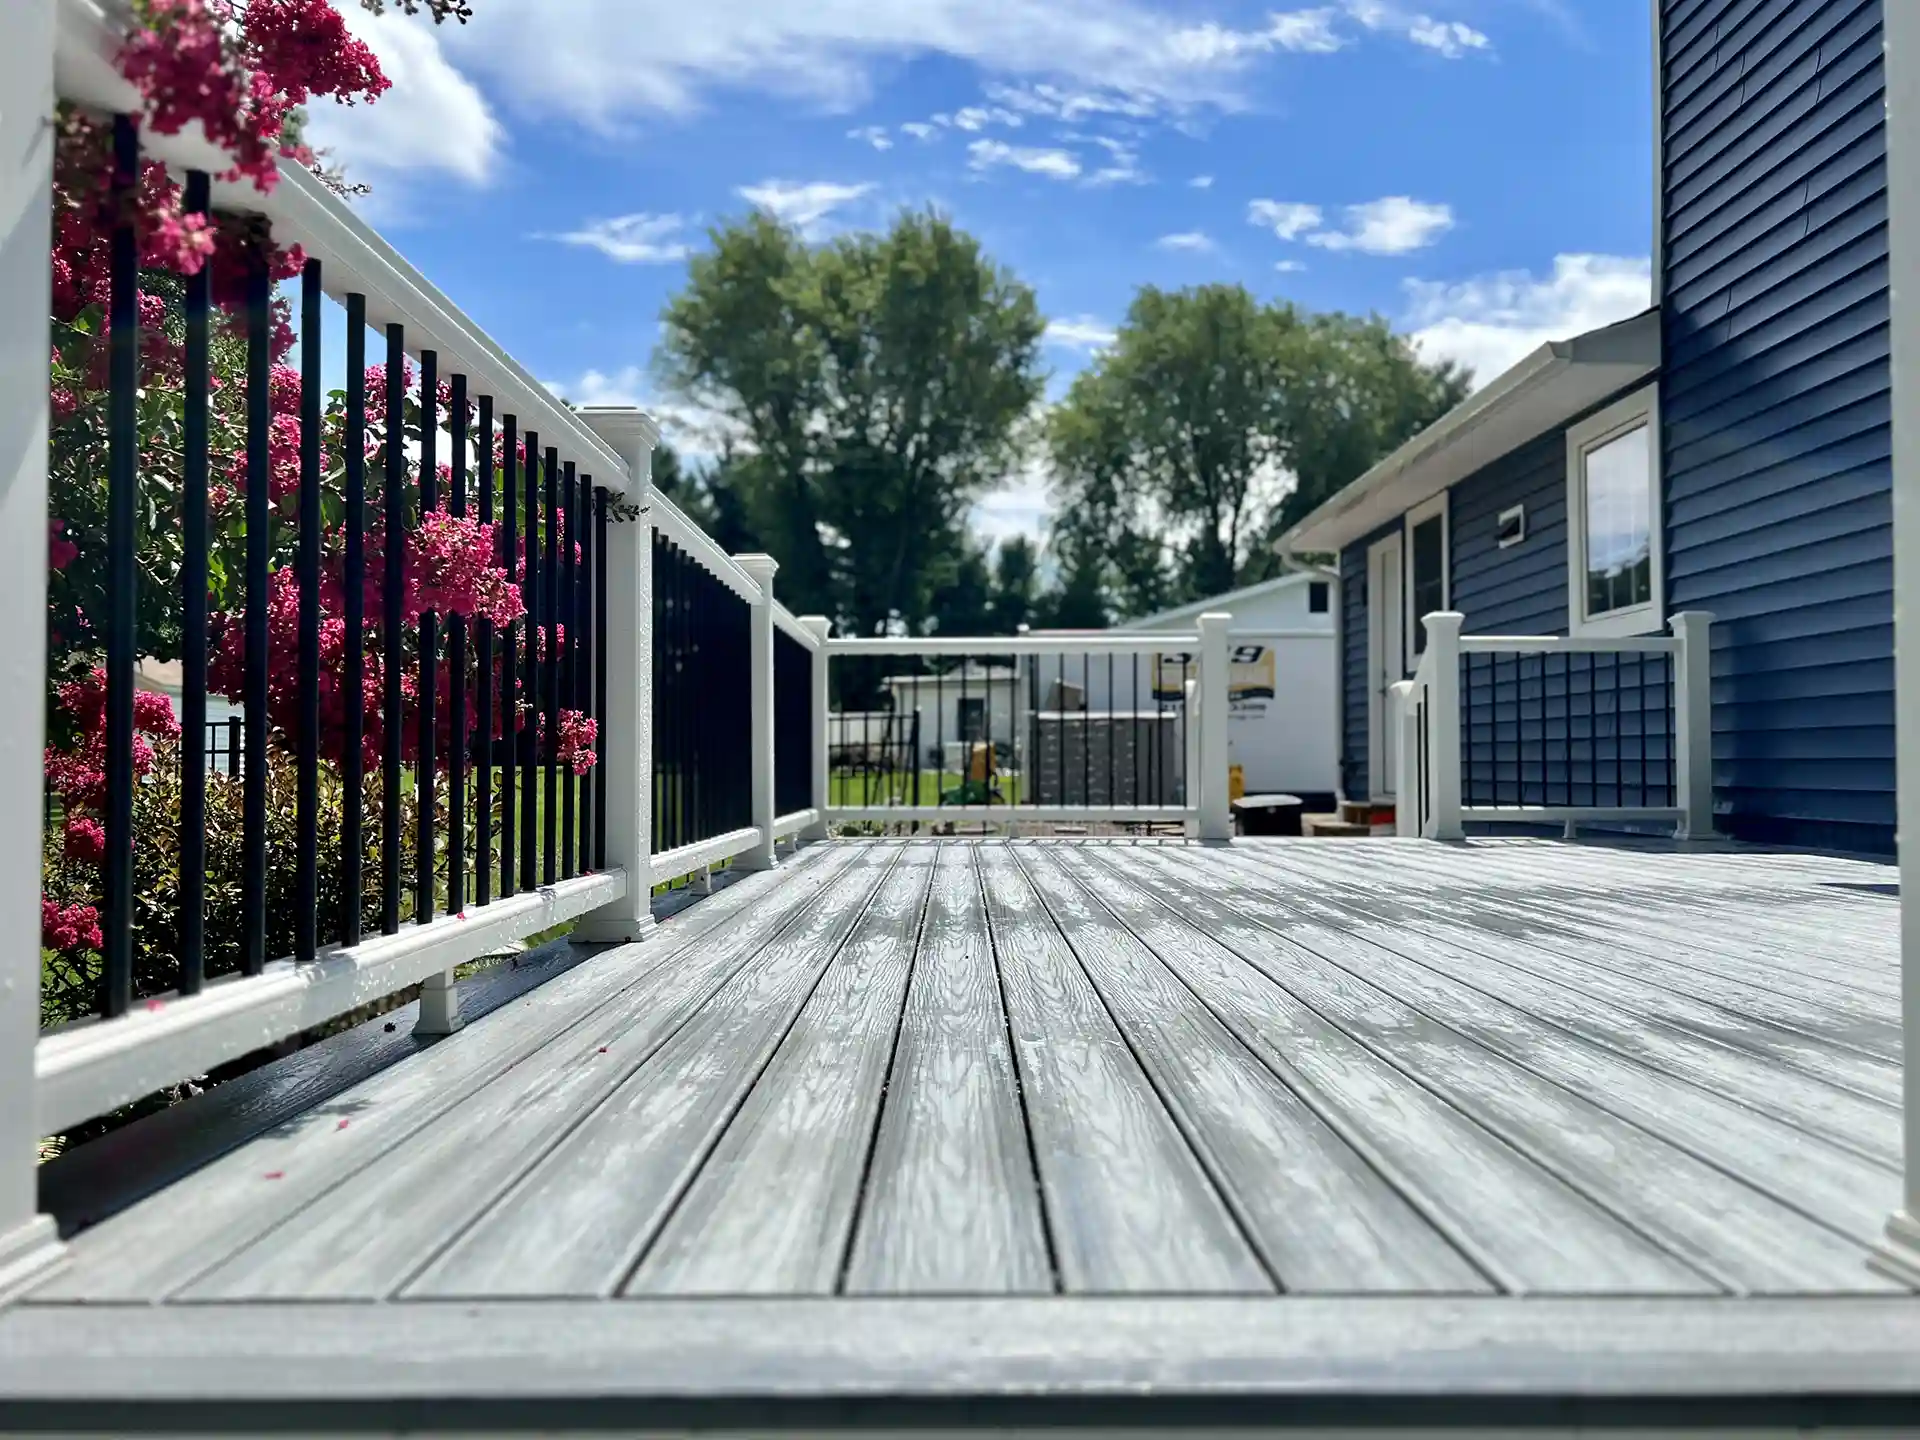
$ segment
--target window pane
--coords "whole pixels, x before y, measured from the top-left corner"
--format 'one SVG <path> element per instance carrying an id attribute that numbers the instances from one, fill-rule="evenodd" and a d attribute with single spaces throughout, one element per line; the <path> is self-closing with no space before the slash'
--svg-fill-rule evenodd
<path id="1" fill-rule="evenodd" d="M 1590 617 L 1651 601 L 1650 551 L 1652 528 L 1651 434 L 1644 424 L 1585 453 L 1585 506 L 1588 613 Z"/>
<path id="2" fill-rule="evenodd" d="M 1425 653 L 1425 638 L 1424 616 L 1443 609 L 1445 601 L 1443 519 L 1436 516 L 1414 526 L 1412 538 L 1412 597 L 1415 620 L 1415 654 Z"/>

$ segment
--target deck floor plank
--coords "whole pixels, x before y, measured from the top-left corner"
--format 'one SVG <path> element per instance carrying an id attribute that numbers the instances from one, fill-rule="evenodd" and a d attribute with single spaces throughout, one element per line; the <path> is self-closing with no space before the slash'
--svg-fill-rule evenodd
<path id="1" fill-rule="evenodd" d="M 1452 1098 L 1515 1145 L 1696 1267 L 1734 1289 L 1769 1292 L 1877 1286 L 1864 1267 L 1864 1249 L 1704 1160 L 1658 1132 L 1662 1105 L 1713 1109 L 1711 1096 L 1685 1094 L 1629 1062 L 1614 1062 L 1576 1041 L 1561 1042 L 1519 1014 L 1508 1015 L 1452 982 L 1423 983 L 1403 962 L 1316 923 L 1271 898 L 1272 884 L 1217 863 L 1197 870 L 1188 856 L 1170 852 L 1144 857 L 1136 878 L 1196 914 L 1210 914 L 1226 944 L 1410 1076 Z M 1697 1142 L 1750 1165 L 1754 1155 L 1733 1145 L 1697 1114 L 1663 1117 Z M 1806 1182 L 1857 1227 L 1871 1200 L 1835 1197 L 1831 1171 Z M 1758 1144 L 1790 1153 L 1793 1149 L 1747 1113 L 1722 1103 L 1713 1117 L 1719 1123 L 1753 1118 Z M 1849 1153 L 1822 1146 L 1822 1154 L 1802 1160 L 1857 1164 Z M 1623 1107 L 1656 1121 L 1651 1131 L 1617 1112 Z M 1444 995 L 1449 1005 L 1435 1018 L 1432 991 Z M 1625 1107 L 1612 1087 L 1624 1087 L 1638 1102 Z M 1873 1171 L 1873 1189 L 1886 1191 L 1884 1172 Z"/>
<path id="2" fill-rule="evenodd" d="M 986 845 L 980 852 L 988 921 L 1003 982 L 1060 1280 L 1068 1292 L 1271 1292 L 1274 1283 L 1135 1060 L 1008 848 Z"/>
<path id="3" fill-rule="evenodd" d="M 1006 1015 L 986 926 L 974 846 L 940 846 L 920 946 L 912 976 L 863 1204 L 847 1270 L 846 1290 L 854 1294 L 1046 1293 L 1055 1287 L 1038 1186 L 1018 1091 Z"/>
<path id="4" fill-rule="evenodd" d="M 222 1157 L 195 1173 L 79 1235 L 69 1246 L 67 1264 L 42 1293 L 62 1298 L 154 1300 L 166 1297 L 325 1198 L 359 1171 L 460 1113 L 470 1099 L 547 1047 L 595 1046 L 653 1008 L 664 988 L 679 985 L 682 963 L 692 963 L 741 920 L 800 907 L 856 857 L 825 851 L 788 877 L 752 877 L 713 897 L 701 913 L 677 919 L 648 941 L 603 952 L 556 980 Z"/>
<path id="5" fill-rule="evenodd" d="M 1900 1066 L 1737 1009 L 1728 1004 L 1701 1001 L 1668 985 L 1600 967 L 1590 948 L 1577 960 L 1545 945 L 1524 943 L 1439 915 L 1427 904 L 1410 904 L 1384 890 L 1387 880 L 1404 880 L 1405 866 L 1382 867 L 1371 857 L 1360 861 L 1344 856 L 1339 874 L 1350 882 L 1348 900 L 1357 915 L 1367 915 L 1407 934 L 1445 942 L 1453 949 L 1494 958 L 1510 970 L 1520 970 L 1574 994 L 1594 998 L 1656 1030 L 1671 1030 L 1738 1051 L 1760 1062 L 1809 1076 L 1866 1098 L 1897 1106 L 1902 1094 Z"/>
<path id="6" fill-rule="evenodd" d="M 1454 941 L 1448 928 L 1408 922 L 1398 905 L 1385 915 L 1375 908 L 1378 877 L 1347 865 L 1308 864 L 1297 857 L 1288 867 L 1290 874 L 1312 874 L 1321 884 L 1317 893 L 1289 895 L 1294 903 L 1323 922 L 1617 1054 L 1635 1060 L 1895 1169 L 1901 1164 L 1902 1136 L 1898 1106 L 1869 1100 L 1735 1048 L 1694 1037 L 1661 1024 L 1658 1006 L 1636 1011 L 1566 987 L 1506 961 L 1493 945 L 1472 948 Z"/>
<path id="7" fill-rule="evenodd" d="M 1716 1286 L 1490 1130 L 1463 1108 L 1410 1079 L 1387 1060 L 1292 995 L 1216 933 L 1214 912 L 1147 883 L 1115 855 L 1074 856 L 1074 865 L 1090 888 L 1234 1033 L 1280 1074 L 1484 1271 L 1511 1293 L 1708 1293 Z"/>
<path id="8" fill-rule="evenodd" d="M 1210 1012 L 1111 911 L 1090 895 L 1064 862 L 1081 852 L 1028 847 L 1013 851 L 1146 1072 L 1273 1272 L 1290 1292 L 1417 1291 L 1475 1293 L 1495 1287 L 1353 1148 Z"/>
<path id="9" fill-rule="evenodd" d="M 1484 994 L 1329 924 L 1325 912 L 1313 909 L 1318 877 L 1298 867 L 1287 870 L 1284 896 L 1272 882 L 1274 870 L 1255 855 L 1229 855 L 1211 872 L 1247 919 L 1285 933 L 1322 963 L 1375 988 L 1550 1082 L 1587 1096 L 1612 1113 L 1863 1245 L 1874 1244 L 1899 1198 L 1899 1172 L 1740 1106 L 1646 1063 L 1620 1056 L 1586 1039 L 1545 1024 L 1510 1002 Z"/>
<path id="10" fill-rule="evenodd" d="M 1725 963 L 1791 973 L 1838 1001 L 1870 1002 L 1898 994 L 1898 974 L 1860 958 L 1898 942 L 1881 927 L 1858 926 L 1844 940 L 1834 937 L 1840 922 L 1829 920 L 1825 929 L 1799 926 L 1795 911 L 1815 899 L 1806 888 L 1784 881 L 1729 886 L 1685 885 L 1666 880 L 1633 879 L 1632 871 L 1602 872 L 1582 879 L 1554 857 L 1506 851 L 1482 859 L 1475 851 L 1466 872 L 1458 866 L 1459 855 L 1417 851 L 1408 858 L 1415 864 L 1459 883 L 1469 871 L 1474 878 L 1460 889 L 1459 899 L 1469 902 L 1483 890 L 1524 896 L 1543 918 L 1634 945 L 1649 941 L 1669 955 L 1684 938 L 1683 961 Z M 1705 922 L 1718 913 L 1736 915 L 1744 923 L 1731 930 Z"/>
<path id="11" fill-rule="evenodd" d="M 1847 991 L 1800 983 L 1791 968 L 1751 962 L 1737 954 L 1705 951 L 1692 943 L 1703 927 L 1697 919 L 1662 936 L 1630 936 L 1545 904 L 1524 887 L 1496 890 L 1483 883 L 1465 854 L 1451 858 L 1426 855 L 1422 841 L 1391 845 L 1376 863 L 1357 858 L 1353 863 L 1388 865 L 1380 896 L 1405 913 L 1417 915 L 1442 911 L 1455 923 L 1584 965 L 1637 979 L 1762 1019 L 1830 1045 L 1897 1063 L 1902 1049 L 1896 1011 Z M 1258 854 L 1286 847 L 1247 846 Z"/>
<path id="12" fill-rule="evenodd" d="M 391 1148 L 306 1210 L 251 1243 L 181 1293 L 184 1299 L 382 1299 L 395 1293 L 431 1258 L 482 1217 L 522 1176 L 705 1006 L 721 987 L 802 919 L 828 889 L 804 887 L 744 913 L 737 924 L 661 975 L 661 981 L 610 1009 L 598 1022 L 541 1047 L 406 1144 Z"/>
<path id="13" fill-rule="evenodd" d="M 694 1015 L 573 1128 L 532 1169 L 402 1292 L 411 1297 L 605 1296 L 617 1292 L 641 1257 L 835 957 L 860 926 L 901 852 L 862 848 L 854 865 L 840 872 L 794 925 L 733 974 Z"/>
<path id="14" fill-rule="evenodd" d="M 869 1146 L 923 923 L 937 852 L 923 849 L 904 852 L 815 991 L 626 1287 L 627 1294 L 832 1294 L 837 1290 L 862 1189 Z"/>

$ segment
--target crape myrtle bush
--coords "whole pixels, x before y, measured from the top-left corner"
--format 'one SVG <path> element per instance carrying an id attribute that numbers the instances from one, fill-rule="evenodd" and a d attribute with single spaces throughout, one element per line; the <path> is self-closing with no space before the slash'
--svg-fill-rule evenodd
<path id="1" fill-rule="evenodd" d="M 112 119 L 63 106 L 57 120 L 52 268 L 46 836 L 43 867 L 43 1021 L 55 1023 L 93 1012 L 100 971 L 100 861 L 104 852 L 104 644 L 94 620 L 105 613 L 110 239 L 118 220 L 132 223 L 141 254 L 137 652 L 164 663 L 181 657 L 183 405 L 184 279 L 210 264 L 215 307 L 209 430 L 209 690 L 238 703 L 243 690 L 247 392 L 243 302 L 248 269 L 261 265 L 278 281 L 301 273 L 299 247 L 281 247 L 248 216 L 185 214 L 182 189 L 158 162 L 143 161 L 127 198 L 113 192 Z M 402 752 L 410 768 L 417 754 L 418 622 L 424 611 L 505 625 L 526 614 L 521 591 L 525 542 L 508 554 L 497 526 L 420 507 L 417 463 L 390 478 L 383 463 L 389 426 L 399 427 L 416 457 L 425 419 L 409 364 L 403 413 L 387 414 L 383 366 L 367 371 L 364 629 L 350 636 L 345 623 L 345 393 L 324 401 L 320 654 L 320 934 L 338 934 L 341 912 L 341 773 L 351 715 L 363 717 L 362 767 L 377 777 L 385 736 L 384 586 L 389 545 L 402 552 Z M 225 179 L 272 191 L 283 158 L 305 164 L 344 190 L 300 137 L 311 102 L 370 103 L 390 86 L 376 59 L 326 0 L 137 0 L 138 27 L 118 58 L 121 71 L 147 101 L 147 128 L 164 135 L 195 121 L 237 161 Z M 268 952 L 277 957 L 293 950 L 293 852 L 298 596 L 295 580 L 302 375 L 285 362 L 294 342 L 286 298 L 272 300 L 269 457 Z M 164 698 L 137 696 L 135 817 L 136 995 L 171 989 L 178 979 L 180 767 L 204 764 L 201 736 L 183 736 Z M 240 940 L 240 783 L 213 774 L 207 778 L 206 954 L 209 974 L 237 965 Z M 492 716 L 471 715 L 473 732 L 535 729 L 576 774 L 596 763 L 594 721 L 563 711 L 555 738 L 523 704 L 506 714 L 497 703 Z M 373 780 L 364 805 L 367 879 L 378 877 L 380 805 Z M 457 0 L 399 0 L 402 10 L 465 20 Z M 470 483 L 499 487 L 499 445 L 491 456 L 472 455 Z M 387 534 L 384 499 L 390 479 L 404 494 L 402 533 Z M 344 660 L 350 646 L 364 655 L 361 693 L 346 691 Z M 458 742 L 441 707 L 435 753 L 444 767 Z M 445 788 L 445 776 L 410 776 L 405 805 L 412 816 L 419 784 Z M 443 696 L 453 681 L 444 647 L 430 657 Z M 540 655 L 566 634 L 543 626 L 535 638 Z M 363 921 L 377 918 L 377 886 L 368 886 Z M 437 406 L 444 425 L 452 387 L 441 383 Z"/>

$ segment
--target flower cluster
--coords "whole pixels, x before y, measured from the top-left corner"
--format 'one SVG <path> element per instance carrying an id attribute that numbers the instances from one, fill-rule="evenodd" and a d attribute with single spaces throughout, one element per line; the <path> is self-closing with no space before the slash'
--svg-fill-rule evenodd
<path id="1" fill-rule="evenodd" d="M 98 912 L 94 906 L 78 903 L 63 906 L 43 895 L 42 902 L 42 944 L 45 948 L 63 952 L 100 948 L 103 943 Z"/>

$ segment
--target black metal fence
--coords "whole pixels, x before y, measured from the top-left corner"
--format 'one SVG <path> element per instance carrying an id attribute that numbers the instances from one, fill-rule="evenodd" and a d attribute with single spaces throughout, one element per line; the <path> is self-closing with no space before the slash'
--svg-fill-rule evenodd
<path id="1" fill-rule="evenodd" d="M 1171 652 L 1098 650 L 1014 655 L 908 656 L 845 651 L 834 658 L 833 708 L 829 719 L 830 803 L 867 811 L 924 806 L 1017 811 L 1024 807 L 1151 810 L 1184 805 L 1188 721 L 1184 687 L 1192 657 Z"/>
<path id="2" fill-rule="evenodd" d="M 273 290 L 264 250 L 247 261 L 236 325 L 245 354 L 244 452 L 233 467 L 244 497 L 210 525 L 210 447 L 216 279 L 210 265 L 164 291 L 178 335 L 184 417 L 178 474 L 142 482 L 142 272 L 132 223 L 120 223 L 112 239 L 103 602 L 97 627 L 104 655 L 103 846 L 97 860 L 100 933 L 97 1012 L 118 1016 L 142 993 L 198 991 L 214 972 L 256 973 L 282 953 L 302 962 L 372 926 L 388 933 L 605 865 L 604 826 L 590 773 L 603 715 L 607 492 L 470 388 L 466 375 L 441 376 L 434 351 L 420 351 L 418 387 L 407 385 L 405 328 L 387 325 L 384 393 L 368 394 L 366 297 L 346 295 L 346 390 L 338 406 L 325 407 L 323 273 L 310 259 L 298 277 L 298 477 L 289 487 L 275 471 L 276 385 Z M 138 775 L 151 752 L 136 734 L 135 661 L 177 649 L 183 678 L 177 795 L 178 887 L 164 913 L 136 885 L 136 800 Z M 668 702 L 669 732 L 738 767 L 745 704 L 715 704 L 683 685 L 693 707 Z M 668 600 L 683 661 L 687 642 L 744 646 L 744 622 L 702 618 L 704 603 Z M 710 765 L 708 786 L 683 807 L 686 824 L 735 814 L 746 784 Z M 140 166 L 135 126 L 116 122 L 113 193 L 123 215 Z M 241 719 L 207 721 L 211 656 L 225 647 L 233 660 L 220 691 L 242 707 Z M 169 584 L 156 584 L 158 538 L 178 526 L 179 561 Z M 209 177 L 190 174 L 188 208 L 208 211 Z M 239 896 L 232 925 L 208 926 L 230 890 Z M 237 847 L 218 840 L 229 808 L 239 811 Z M 52 796 L 71 827 L 85 801 Z"/>
<path id="3" fill-rule="evenodd" d="M 657 855 L 752 826 L 751 607 L 669 538 L 656 531 L 653 540 L 653 729 L 654 793 L 652 851 Z"/>
<path id="4" fill-rule="evenodd" d="M 1461 804 L 1470 807 L 1664 808 L 1676 805 L 1673 655 L 1647 652 L 1465 652 L 1461 656 Z"/>
<path id="5" fill-rule="evenodd" d="M 775 814 L 789 815 L 809 808 L 812 802 L 813 744 L 813 651 L 776 625 L 774 643 Z"/>

